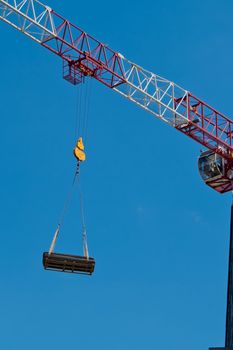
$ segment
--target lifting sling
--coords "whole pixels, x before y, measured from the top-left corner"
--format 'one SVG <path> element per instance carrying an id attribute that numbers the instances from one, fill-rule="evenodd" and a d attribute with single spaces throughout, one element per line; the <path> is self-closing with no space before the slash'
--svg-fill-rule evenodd
<path id="1" fill-rule="evenodd" d="M 86 158 L 84 151 L 84 146 L 83 142 L 82 137 L 79 137 L 73 152 L 75 157 L 77 160 L 77 167 L 72 185 L 71 191 L 69 192 L 56 230 L 50 246 L 49 251 L 43 254 L 43 264 L 45 269 L 67 272 L 79 273 L 84 274 L 92 274 L 94 270 L 95 264 L 95 260 L 89 256 L 87 240 L 87 236 L 85 224 L 84 213 L 84 209 L 82 196 L 80 191 L 81 222 L 82 220 L 82 230 L 83 252 L 84 256 L 78 256 L 63 254 L 54 253 L 56 243 L 60 229 L 60 227 L 63 222 L 65 213 L 66 212 L 70 202 L 75 183 L 79 176 L 80 172 L 80 163 L 84 161 Z"/>

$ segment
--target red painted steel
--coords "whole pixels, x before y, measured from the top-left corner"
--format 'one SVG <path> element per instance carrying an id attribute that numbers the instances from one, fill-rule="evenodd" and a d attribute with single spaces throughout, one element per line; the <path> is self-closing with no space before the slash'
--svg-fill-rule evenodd
<path id="1" fill-rule="evenodd" d="M 222 177 L 216 180 L 212 180 L 212 181 L 205 182 L 206 184 L 207 185 L 218 192 L 223 194 L 224 193 L 231 191 L 232 191 L 232 181 L 227 178 L 227 176 L 222 176 Z"/>
<path id="2" fill-rule="evenodd" d="M 233 149 L 232 145 L 233 129 L 233 122 L 222 114 L 213 108 L 190 93 L 189 92 L 188 96 L 182 103 L 184 110 L 188 110 L 188 116 L 189 122 L 185 124 L 176 126 L 176 129 L 184 133 L 198 142 L 207 148 L 222 156 L 225 159 L 232 165 L 233 163 Z M 175 104 L 179 103 L 179 99 L 177 99 Z"/>
<path id="3" fill-rule="evenodd" d="M 124 76 L 123 68 L 121 64 L 121 60 L 117 52 L 115 52 L 102 43 L 97 40 L 53 11 L 52 12 L 53 18 L 57 33 L 57 37 L 51 37 L 45 40 L 41 43 L 42 45 L 58 55 L 68 62 L 68 68 L 67 79 L 74 84 L 79 83 L 83 76 L 92 76 L 109 87 L 112 88 L 126 82 Z M 69 80 L 69 74 L 71 77 Z"/>
<path id="4" fill-rule="evenodd" d="M 124 86 L 128 86 L 133 89 L 137 90 L 143 94 L 144 92 L 141 87 L 134 84 L 128 79 L 123 62 L 122 56 L 88 34 L 52 10 L 52 15 L 56 30 L 56 36 L 48 37 L 40 44 L 55 53 L 63 59 L 63 75 L 66 80 L 75 85 L 83 82 L 85 76 L 93 77 L 107 86 L 120 92 Z M 225 165 L 227 170 L 233 168 L 233 147 L 232 143 L 233 131 L 233 122 L 222 114 L 190 93 L 187 93 L 186 97 L 174 97 L 174 123 L 170 123 L 178 130 L 198 142 L 202 145 L 220 155 L 226 160 Z M 219 181 L 218 185 L 210 183 L 208 185 L 220 192 L 228 192 L 231 188 L 231 180 L 224 177 L 223 181 Z M 128 72 L 135 64 L 126 61 Z M 128 95 L 123 93 L 126 97 Z M 155 102 L 159 104 L 159 101 Z"/>
<path id="5" fill-rule="evenodd" d="M 126 78 L 119 54 L 91 36 L 52 10 L 53 19 L 56 27 L 57 37 L 51 37 L 43 41 L 42 45 L 63 58 L 66 62 L 63 67 L 64 69 L 64 78 L 73 84 L 77 84 L 82 82 L 84 76 L 91 76 L 108 86 L 112 88 L 128 83 Z M 217 111 L 190 93 L 183 101 L 181 105 L 183 109 L 183 115 L 188 117 L 189 122 L 177 125 L 176 129 L 182 132 L 195 140 L 204 146 L 219 154 L 232 164 L 233 162 L 233 149 L 232 145 L 233 129 L 233 122 L 222 114 Z M 175 101 L 175 107 L 180 102 L 178 97 Z M 181 108 L 178 113 L 182 114 Z"/>

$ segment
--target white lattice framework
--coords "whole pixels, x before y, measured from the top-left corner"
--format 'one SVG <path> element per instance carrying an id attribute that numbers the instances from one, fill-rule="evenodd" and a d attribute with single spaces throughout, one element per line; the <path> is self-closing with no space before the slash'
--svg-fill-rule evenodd
<path id="1" fill-rule="evenodd" d="M 56 36 L 56 29 L 55 29 L 52 17 L 51 8 L 43 4 L 38 1 L 28 0 L 4 0 L 0 2 L 0 18 L 12 26 L 30 37 L 34 40 L 40 43 L 46 38 L 52 36 Z"/>
<path id="2" fill-rule="evenodd" d="M 8 23 L 48 49 L 60 56 L 65 62 L 64 78 L 74 84 L 80 83 L 85 76 L 91 76 L 122 95 L 165 122 L 212 150 L 231 162 L 233 158 L 233 148 L 232 144 L 233 134 L 233 124 L 231 120 L 184 89 L 172 82 L 146 70 L 125 58 L 119 53 L 114 51 L 62 17 L 49 7 L 36 0 L 0 0 L 0 19 Z"/>
<path id="3" fill-rule="evenodd" d="M 172 126 L 185 125 L 189 124 L 188 115 L 188 109 L 182 105 L 188 96 L 188 92 L 176 84 L 160 76 L 150 72 L 124 58 L 120 53 L 121 63 L 123 68 L 124 76 L 128 84 L 121 84 L 112 88 L 116 91 L 154 115 Z M 178 98 L 180 102 L 176 102 Z"/>
<path id="4" fill-rule="evenodd" d="M 185 98 L 188 92 L 175 84 L 165 79 L 145 70 L 137 65 L 125 59 L 119 53 L 119 58 L 121 62 L 124 77 L 128 84 L 119 85 L 118 87 L 113 87 L 113 89 L 166 122 L 174 126 L 174 111 L 176 114 L 176 119 L 179 116 L 181 120 L 189 119 L 182 114 L 178 115 L 182 100 L 175 106 L 175 100 L 176 96 Z M 9 24 L 30 37 L 37 42 L 41 44 L 47 39 L 56 38 L 58 34 L 57 33 L 53 12 L 51 8 L 35 0 L 0 0 L 0 18 Z"/>

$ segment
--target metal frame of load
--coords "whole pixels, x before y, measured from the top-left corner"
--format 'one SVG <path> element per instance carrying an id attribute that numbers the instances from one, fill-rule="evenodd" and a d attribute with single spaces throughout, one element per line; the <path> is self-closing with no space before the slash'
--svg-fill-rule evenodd
<path id="1" fill-rule="evenodd" d="M 45 269 L 63 272 L 67 272 L 80 274 L 84 274 L 91 275 L 94 271 L 95 265 L 95 261 L 93 258 L 89 257 L 89 258 L 81 256 L 70 255 L 66 254 L 54 253 L 44 252 L 43 255 L 43 265 Z"/>

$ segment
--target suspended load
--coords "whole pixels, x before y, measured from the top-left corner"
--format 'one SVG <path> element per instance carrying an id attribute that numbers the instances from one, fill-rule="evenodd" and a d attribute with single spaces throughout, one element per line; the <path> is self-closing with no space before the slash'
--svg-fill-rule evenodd
<path id="1" fill-rule="evenodd" d="M 92 258 L 88 258 L 81 256 L 62 254 L 58 253 L 54 253 L 44 252 L 43 255 L 43 265 L 45 269 L 53 270 L 57 271 L 74 273 L 91 275 L 94 271 L 95 264 L 95 260 Z"/>
<path id="2" fill-rule="evenodd" d="M 43 265 L 46 270 L 51 270 L 56 271 L 90 275 L 94 272 L 95 264 L 95 259 L 89 256 L 87 241 L 87 236 L 85 224 L 84 219 L 84 213 L 82 199 L 80 193 L 80 202 L 82 217 L 82 228 L 83 250 L 83 256 L 58 253 L 54 252 L 54 250 L 58 235 L 60 231 L 60 223 L 58 226 L 54 235 L 49 251 L 43 253 Z M 84 146 L 81 136 L 77 142 L 76 146 L 74 150 L 74 155 L 78 161 L 77 168 L 72 186 L 72 190 L 74 187 L 76 178 L 79 176 L 79 170 L 80 162 L 84 161 L 86 157 L 84 151 Z M 64 209 L 67 209 L 68 202 L 70 201 L 72 191 L 70 193 L 64 207 Z M 60 221 L 61 223 L 64 218 L 64 210 L 63 211 Z"/>
<path id="3" fill-rule="evenodd" d="M 60 225 L 58 225 L 50 247 L 49 252 L 43 252 L 43 265 L 46 270 L 52 270 L 56 271 L 90 275 L 94 272 L 95 264 L 95 260 L 89 256 L 87 242 L 87 237 L 85 228 L 83 234 L 83 246 L 84 256 L 79 256 L 59 253 L 55 253 L 54 250 L 56 242 L 60 229 Z"/>

